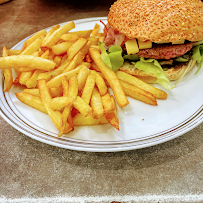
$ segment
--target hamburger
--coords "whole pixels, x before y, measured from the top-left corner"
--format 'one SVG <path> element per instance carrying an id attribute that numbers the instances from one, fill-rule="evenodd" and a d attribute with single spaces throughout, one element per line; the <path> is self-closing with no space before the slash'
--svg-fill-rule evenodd
<path id="1" fill-rule="evenodd" d="M 119 70 L 124 71 L 139 78 L 148 83 L 158 83 L 162 85 L 167 89 L 171 89 L 175 86 L 168 81 L 179 80 L 194 67 L 196 61 L 201 64 L 202 60 L 203 44 L 203 2 L 200 0 L 117 0 L 110 8 L 109 13 L 107 18 L 108 22 L 104 28 L 104 34 L 105 34 L 103 42 L 108 54 L 112 46 L 119 46 L 122 50 L 121 54 L 124 61 L 120 63 Z"/>

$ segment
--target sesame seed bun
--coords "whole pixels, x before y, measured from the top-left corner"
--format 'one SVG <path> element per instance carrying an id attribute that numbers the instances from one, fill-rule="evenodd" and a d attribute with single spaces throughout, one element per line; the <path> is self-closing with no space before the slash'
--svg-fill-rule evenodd
<path id="1" fill-rule="evenodd" d="M 156 83 L 157 79 L 157 78 L 152 75 L 154 74 L 149 74 L 134 67 L 134 65 L 128 62 L 124 62 L 123 66 L 118 70 L 123 71 L 129 74 L 133 75 L 147 83 Z M 184 63 L 180 63 L 174 66 L 175 67 L 168 68 L 168 70 L 164 71 L 166 75 L 169 80 L 170 81 L 177 80 L 183 73 L 187 67 L 188 63 L 186 62 Z M 193 62 L 187 72 L 187 73 L 195 66 L 195 62 Z"/>
<path id="2" fill-rule="evenodd" d="M 170 42 L 174 42 L 179 40 L 184 39 L 191 41 L 198 41 L 203 39 L 203 2 L 200 0 L 117 0 L 111 7 L 108 16 L 108 23 L 114 30 L 118 31 L 124 35 L 129 38 L 136 38 L 144 41 L 149 40 L 153 42 L 161 42 L 165 41 Z"/>

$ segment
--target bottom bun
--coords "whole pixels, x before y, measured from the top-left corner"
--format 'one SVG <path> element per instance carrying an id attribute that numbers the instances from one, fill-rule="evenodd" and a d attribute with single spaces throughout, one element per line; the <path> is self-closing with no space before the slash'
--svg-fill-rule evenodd
<path id="1" fill-rule="evenodd" d="M 157 79 L 156 77 L 149 73 L 149 74 L 136 68 L 134 68 L 134 65 L 128 62 L 124 62 L 123 66 L 118 70 L 123 71 L 131 75 L 133 75 L 137 77 L 139 79 L 147 83 L 156 83 Z M 183 73 L 187 67 L 188 63 L 188 62 L 184 63 L 180 63 L 176 65 L 173 67 L 171 67 L 164 71 L 166 75 L 169 80 L 170 81 L 177 80 Z M 195 65 L 195 60 L 191 65 L 187 72 L 188 73 Z"/>

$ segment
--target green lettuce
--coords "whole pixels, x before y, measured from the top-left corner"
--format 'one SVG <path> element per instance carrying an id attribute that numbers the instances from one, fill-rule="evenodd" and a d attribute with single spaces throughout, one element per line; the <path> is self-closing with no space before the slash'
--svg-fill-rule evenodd
<path id="1" fill-rule="evenodd" d="M 119 46 L 111 46 L 107 52 L 105 45 L 104 44 L 104 43 L 99 42 L 99 46 L 101 50 L 101 57 L 104 63 L 110 68 L 114 71 L 118 70 L 123 64 L 124 62 L 124 60 L 122 56 L 122 48 Z"/>
<path id="2" fill-rule="evenodd" d="M 192 51 L 193 53 L 192 58 L 199 63 L 199 67 L 196 73 L 196 75 L 199 71 L 201 67 L 201 65 L 203 61 L 203 45 L 198 45 L 194 47 Z"/>
<path id="3" fill-rule="evenodd" d="M 157 80 L 156 82 L 163 86 L 165 88 L 169 90 L 173 89 L 174 87 L 175 86 L 171 84 L 164 72 L 161 66 L 158 62 L 157 60 L 153 59 L 146 59 L 146 60 L 142 57 L 141 56 L 140 61 L 136 62 L 132 62 L 137 69 L 144 71 L 144 72 L 153 74 L 156 78 L 157 76 Z"/>

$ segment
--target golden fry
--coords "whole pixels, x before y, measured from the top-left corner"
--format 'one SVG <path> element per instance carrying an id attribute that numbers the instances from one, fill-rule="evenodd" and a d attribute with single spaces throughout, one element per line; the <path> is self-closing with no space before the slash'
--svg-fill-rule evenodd
<path id="1" fill-rule="evenodd" d="M 157 103 L 156 99 L 152 93 L 151 95 L 151 93 L 137 87 L 127 83 L 123 81 L 120 81 L 124 91 L 127 96 L 131 96 L 131 97 L 148 104 L 153 105 L 157 105 Z"/>
<path id="2" fill-rule="evenodd" d="M 5 69 L 4 68 L 3 73 L 5 80 L 6 85 L 4 89 L 4 92 L 8 91 L 12 87 L 13 81 L 12 71 L 11 68 L 7 68 L 9 69 Z M 3 49 L 2 54 L 3 57 L 8 56 L 8 53 L 6 48 L 4 45 Z"/>
<path id="3" fill-rule="evenodd" d="M 41 46 L 43 39 L 44 41 L 45 36 L 42 36 L 38 38 L 23 50 L 20 54 L 21 55 L 30 55 L 39 50 L 40 44 Z"/>
<path id="4" fill-rule="evenodd" d="M 40 58 L 41 57 L 34 57 L 30 55 L 12 55 L 14 56 L 0 57 L 0 68 L 2 69 L 16 67 L 16 68 L 25 67 L 33 69 L 39 69 L 47 71 L 52 70 L 53 70 L 56 64 L 53 62 L 49 60 Z"/>
<path id="5" fill-rule="evenodd" d="M 68 49 L 67 53 L 68 57 L 68 60 L 71 60 L 80 50 L 81 48 L 82 50 L 83 45 L 84 47 L 86 43 L 87 45 L 88 40 L 84 38 L 80 38 Z"/>
<path id="6" fill-rule="evenodd" d="M 65 41 L 75 41 L 79 39 L 79 36 L 76 34 L 70 33 L 68 33 L 63 35 L 59 38 Z"/>
<path id="7" fill-rule="evenodd" d="M 43 103 L 42 102 L 40 97 L 38 96 L 33 95 L 25 92 L 21 92 L 19 93 L 15 93 L 16 97 L 22 102 L 27 105 L 40 111 L 47 114 L 47 111 Z"/>
<path id="8" fill-rule="evenodd" d="M 82 66 L 79 72 L 78 73 L 77 77 L 78 81 L 78 87 L 79 91 L 81 91 L 85 84 L 87 78 L 89 74 L 89 69 L 88 69 L 86 64 L 83 65 L 82 63 Z"/>
<path id="9" fill-rule="evenodd" d="M 96 23 L 92 32 L 91 36 L 94 37 L 98 34 L 100 27 L 100 25 Z"/>
<path id="10" fill-rule="evenodd" d="M 104 113 L 104 111 L 101 97 L 99 92 L 96 87 L 95 89 L 94 87 L 92 94 L 91 101 L 90 103 L 93 110 L 93 114 L 92 114 L 94 119 L 97 119 L 101 117 Z"/>
<path id="11" fill-rule="evenodd" d="M 86 117 L 83 115 L 79 113 L 80 114 L 76 114 L 73 118 L 73 122 L 74 126 L 88 126 L 92 125 L 107 124 L 108 122 L 105 117 L 104 115 L 100 118 L 98 119 L 94 119 L 92 115 L 86 116 Z"/>
<path id="12" fill-rule="evenodd" d="M 104 80 L 101 76 L 100 74 L 93 70 L 91 70 L 91 74 L 95 74 L 96 76 L 96 85 L 98 88 L 101 96 L 104 96 L 108 91 L 107 85 L 106 84 Z"/>
<path id="13" fill-rule="evenodd" d="M 82 94 L 81 98 L 88 104 L 90 103 L 90 101 L 92 94 L 95 84 L 96 76 L 94 75 L 89 74 L 86 81 Z"/>
<path id="14" fill-rule="evenodd" d="M 113 96 L 111 94 L 111 100 L 113 107 L 114 110 L 107 113 L 105 113 L 105 116 L 107 120 L 112 126 L 118 130 L 119 130 L 119 120 L 117 116 L 117 113 L 115 101 Z"/>
<path id="15" fill-rule="evenodd" d="M 109 113 L 107 112 L 113 111 L 115 106 L 113 104 L 111 100 L 111 98 L 108 92 L 106 95 L 105 93 L 105 95 L 101 97 L 103 106 L 104 108 L 104 113 Z"/>
<path id="16" fill-rule="evenodd" d="M 57 44 L 53 46 L 52 45 L 52 50 L 55 55 L 60 55 L 66 53 L 69 48 L 71 47 L 74 42 L 70 41 L 65 41 L 67 42 L 64 42 Z"/>
<path id="17" fill-rule="evenodd" d="M 86 38 L 90 37 L 90 35 L 92 32 L 92 30 L 86 30 L 82 31 L 70 32 L 70 34 L 75 34 L 80 38 Z"/>

